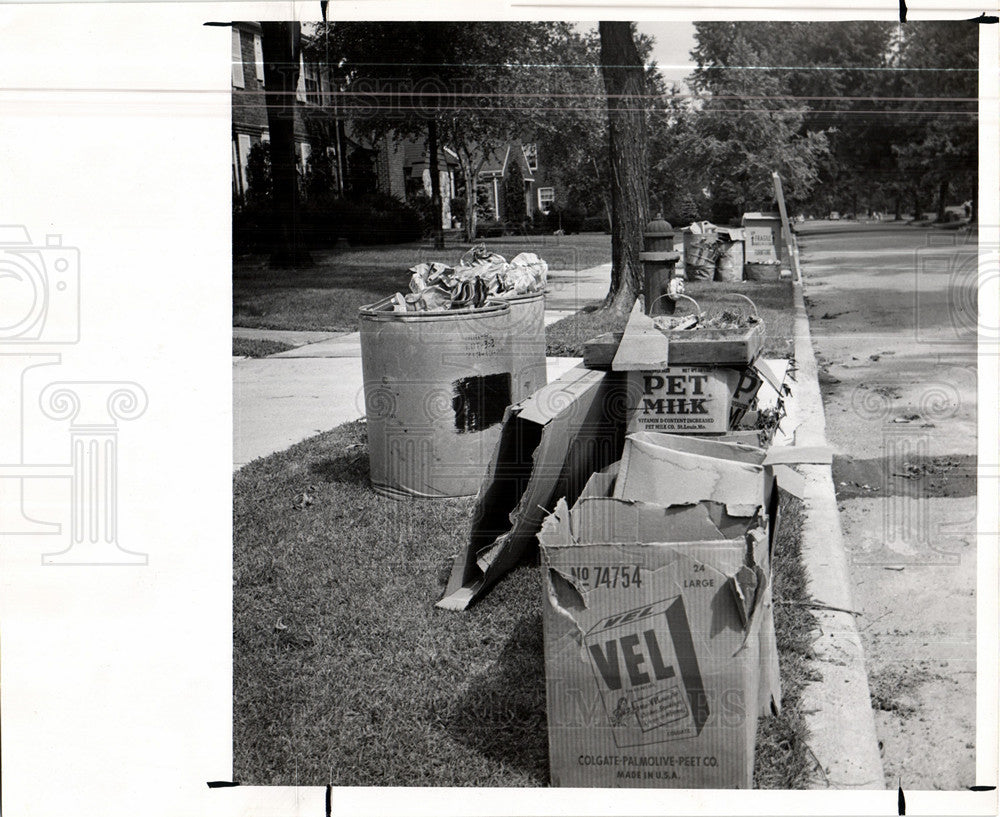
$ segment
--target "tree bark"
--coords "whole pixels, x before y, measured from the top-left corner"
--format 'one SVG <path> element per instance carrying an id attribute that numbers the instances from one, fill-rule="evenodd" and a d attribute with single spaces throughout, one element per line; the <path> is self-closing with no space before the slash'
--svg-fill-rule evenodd
<path id="1" fill-rule="evenodd" d="M 902 205 L 902 201 L 901 197 L 898 192 L 895 196 L 895 205 L 894 220 L 899 222 L 902 218 L 902 213 L 901 209 Z"/>
<path id="2" fill-rule="evenodd" d="M 474 242 L 476 237 L 477 219 L 476 207 L 478 196 L 478 175 L 484 163 L 482 159 L 474 169 L 473 164 L 473 159 L 467 147 L 461 147 L 456 149 L 463 174 L 465 178 L 464 227 L 464 240 L 469 243 Z"/>
<path id="3" fill-rule="evenodd" d="M 299 74 L 300 24 L 296 22 L 262 22 L 262 51 L 265 79 L 265 97 L 270 141 L 273 203 L 278 235 L 270 257 L 270 266 L 280 268 L 312 265 L 312 258 L 301 239 L 298 216 L 298 186 L 294 134 L 296 95 Z"/>
<path id="4" fill-rule="evenodd" d="M 429 155 L 429 171 L 431 178 L 431 195 L 432 211 L 435 217 L 432 232 L 434 249 L 444 249 L 444 239 L 442 227 L 443 211 L 443 205 L 440 186 L 440 177 L 438 163 L 438 128 L 436 118 L 432 117 L 428 122 L 428 129 L 427 144 Z"/>
<path id="5" fill-rule="evenodd" d="M 970 223 L 977 223 L 978 207 L 978 179 L 974 177 L 973 181 L 971 199 Z"/>
<path id="6" fill-rule="evenodd" d="M 949 183 L 947 179 L 942 179 L 939 184 L 938 197 L 937 220 L 942 223 L 945 219 L 946 211 L 946 200 L 949 188 Z"/>
<path id="7" fill-rule="evenodd" d="M 611 286 L 604 302 L 604 306 L 623 314 L 630 311 L 641 288 L 642 268 L 639 256 L 642 246 L 642 232 L 647 219 L 648 206 L 647 195 L 648 171 L 646 137 L 646 106 L 644 96 L 644 67 L 634 42 L 630 23 L 619 21 L 610 22 L 602 21 L 599 25 L 601 48 L 601 67 L 607 98 L 611 178 L 612 254 Z"/>

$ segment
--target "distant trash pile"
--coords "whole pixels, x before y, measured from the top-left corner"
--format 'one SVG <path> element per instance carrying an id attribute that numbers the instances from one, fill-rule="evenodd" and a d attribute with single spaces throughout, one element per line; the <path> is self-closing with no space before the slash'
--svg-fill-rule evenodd
<path id="1" fill-rule="evenodd" d="M 520 253 L 509 262 L 501 255 L 490 251 L 483 245 L 477 245 L 464 255 L 459 265 L 454 267 L 441 262 L 422 263 L 410 268 L 409 294 L 396 293 L 391 299 L 392 310 L 396 312 L 413 312 L 479 308 L 485 305 L 489 298 L 502 298 L 545 291 L 548 267 L 546 262 L 533 253 Z"/>

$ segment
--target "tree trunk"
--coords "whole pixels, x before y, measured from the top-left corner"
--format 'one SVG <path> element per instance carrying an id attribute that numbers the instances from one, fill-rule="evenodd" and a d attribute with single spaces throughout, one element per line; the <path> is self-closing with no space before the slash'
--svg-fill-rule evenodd
<path id="1" fill-rule="evenodd" d="M 895 196 L 895 205 L 894 220 L 898 221 L 902 220 L 902 211 L 901 213 L 902 202 L 901 195 L 897 192 Z"/>
<path id="2" fill-rule="evenodd" d="M 948 179 L 942 179 L 939 184 L 938 197 L 937 220 L 942 223 L 945 219 L 946 213 L 946 199 L 948 194 L 949 184 Z"/>
<path id="3" fill-rule="evenodd" d="M 970 223 L 976 223 L 978 214 L 978 179 L 973 177 L 973 182 L 971 198 Z"/>
<path id="4" fill-rule="evenodd" d="M 642 233 L 648 213 L 647 192 L 648 178 L 644 89 L 644 67 L 634 42 L 630 23 L 621 21 L 607 22 L 599 22 L 601 68 L 607 97 L 611 178 L 612 254 L 611 287 L 603 305 L 620 313 L 630 312 L 641 288 L 642 268 L 639 256 L 642 246 Z"/>
<path id="5" fill-rule="evenodd" d="M 278 233 L 270 258 L 270 266 L 280 268 L 312 265 L 312 258 L 301 239 L 298 221 L 298 180 L 296 166 L 294 131 L 296 96 L 299 72 L 300 23 L 285 22 L 262 22 L 262 51 L 265 79 L 265 96 L 270 144 L 274 211 Z"/>
<path id="6" fill-rule="evenodd" d="M 427 145 L 429 154 L 429 171 L 431 178 L 431 197 L 432 209 L 435 219 L 432 231 L 434 249 L 444 249 L 444 238 L 442 229 L 443 207 L 440 185 L 440 177 L 438 165 L 438 128 L 436 118 L 431 118 L 428 123 Z"/>
<path id="7" fill-rule="evenodd" d="M 919 221 L 922 217 L 922 207 L 919 189 L 914 189 L 913 194 L 913 204 L 914 212 L 913 221 Z"/>

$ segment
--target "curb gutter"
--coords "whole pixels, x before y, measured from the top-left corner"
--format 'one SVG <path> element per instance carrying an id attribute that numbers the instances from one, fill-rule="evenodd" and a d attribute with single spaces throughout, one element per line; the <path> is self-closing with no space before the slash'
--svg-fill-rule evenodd
<path id="1" fill-rule="evenodd" d="M 813 610 L 820 634 L 813 647 L 823 680 L 809 685 L 803 690 L 802 707 L 811 737 L 810 746 L 823 771 L 810 787 L 816 789 L 885 789 L 884 774 L 871 703 L 862 645 L 853 614 L 825 609 Z M 853 609 L 848 568 L 830 464 L 805 464 L 797 466 L 805 481 L 802 555 L 811 594 L 818 604 L 849 610 Z M 825 446 L 825 417 L 819 388 L 817 363 L 813 350 L 801 283 L 794 283 L 795 318 L 796 407 L 801 419 L 795 433 L 795 446 Z"/>

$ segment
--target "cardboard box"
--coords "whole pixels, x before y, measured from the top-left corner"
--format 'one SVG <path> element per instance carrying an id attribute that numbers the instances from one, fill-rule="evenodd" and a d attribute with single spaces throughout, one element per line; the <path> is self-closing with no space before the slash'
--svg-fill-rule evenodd
<path id="1" fill-rule="evenodd" d="M 562 495 L 574 501 L 593 472 L 620 458 L 624 437 L 624 376 L 577 366 L 506 411 L 499 439 L 474 507 L 470 539 L 456 557 L 446 590 L 437 607 L 463 611 L 536 547 L 536 535 L 544 517 Z"/>
<path id="2" fill-rule="evenodd" d="M 551 774 L 553 785 L 590 787 L 738 788 L 751 787 L 757 719 L 761 704 L 761 628 L 770 585 L 761 563 L 768 548 L 767 520 L 761 512 L 739 519 L 721 517 L 713 503 L 667 506 L 610 497 L 616 477 L 610 470 L 594 475 L 572 509 L 562 499 L 539 533 L 546 598 L 543 614 Z"/>
<path id="3" fill-rule="evenodd" d="M 742 224 L 745 231 L 745 259 L 746 263 L 777 261 L 784 261 L 781 219 L 779 213 L 745 213 L 742 218 Z"/>
<path id="4" fill-rule="evenodd" d="M 674 366 L 656 371 L 633 371 L 628 373 L 627 431 L 631 432 L 640 431 L 655 431 L 679 434 L 726 433 L 730 428 L 730 413 L 732 397 L 741 379 L 741 373 L 735 369 L 719 367 L 700 367 Z"/>

